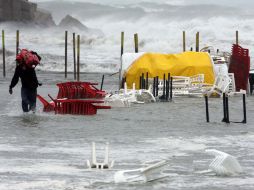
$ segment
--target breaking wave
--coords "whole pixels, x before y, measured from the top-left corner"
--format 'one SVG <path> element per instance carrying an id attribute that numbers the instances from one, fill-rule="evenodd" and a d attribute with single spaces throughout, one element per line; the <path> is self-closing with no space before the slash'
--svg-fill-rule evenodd
<path id="1" fill-rule="evenodd" d="M 210 45 L 222 51 L 231 51 L 231 47 L 235 40 L 235 31 L 239 30 L 239 39 L 240 43 L 243 47 L 251 49 L 254 44 L 253 38 L 254 32 L 254 20 L 253 14 L 247 9 L 225 6 L 201 4 L 192 4 L 184 5 L 175 1 L 171 4 L 161 1 L 155 3 L 151 1 L 138 3 L 132 2 L 128 4 L 119 4 L 115 3 L 111 5 L 90 3 L 61 1 L 55 1 L 51 2 L 40 2 L 38 7 L 48 10 L 53 13 L 53 16 L 57 24 L 67 13 L 80 20 L 85 25 L 90 28 L 95 28 L 99 30 L 82 31 L 69 31 L 68 46 L 68 69 L 71 71 L 73 67 L 72 40 L 72 32 L 74 32 L 81 35 L 81 71 L 86 72 L 114 72 L 118 71 L 120 62 L 120 32 L 125 31 L 125 37 L 124 52 L 134 52 L 134 42 L 133 37 L 134 33 L 139 33 L 139 51 L 144 51 L 170 53 L 177 53 L 182 51 L 182 31 L 186 30 L 187 50 L 195 46 L 195 36 L 196 32 L 200 31 L 200 46 L 202 47 Z M 38 67 L 41 70 L 60 71 L 64 71 L 64 30 L 57 28 L 46 29 L 30 28 L 20 28 L 20 47 L 32 49 L 42 55 L 42 65 Z M 16 28 L 5 23 L 0 26 L 7 30 L 6 34 L 6 48 L 10 51 L 15 52 L 15 32 Z M 59 7 L 59 3 L 61 3 L 62 11 L 58 11 Z M 253 52 L 250 52 L 253 58 Z"/>

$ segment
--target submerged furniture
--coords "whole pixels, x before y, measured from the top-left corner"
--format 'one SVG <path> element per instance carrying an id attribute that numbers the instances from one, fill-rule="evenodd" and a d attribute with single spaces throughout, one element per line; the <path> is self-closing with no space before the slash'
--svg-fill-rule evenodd
<path id="1" fill-rule="evenodd" d="M 67 82 L 63 83 L 56 84 L 59 88 L 58 94 L 56 99 L 52 97 L 49 95 L 52 101 L 50 102 L 49 102 L 45 99 L 39 95 L 37 95 L 37 98 L 42 102 L 43 106 L 43 111 L 46 112 L 55 111 L 55 114 L 61 114 L 84 115 L 93 115 L 97 113 L 97 109 L 109 109 L 112 107 L 103 105 L 101 104 L 105 102 L 104 101 L 100 99 L 104 97 L 105 97 L 106 93 L 105 91 L 99 90 L 94 86 L 96 83 L 83 82 Z"/>
<path id="2" fill-rule="evenodd" d="M 161 172 L 164 168 L 168 166 L 168 161 L 164 160 L 162 161 L 161 161 L 143 168 L 136 169 L 132 170 L 127 170 L 117 171 L 114 176 L 114 179 L 115 183 L 143 183 L 160 179 L 167 177 L 166 175 Z"/>
<path id="3" fill-rule="evenodd" d="M 89 169 L 109 169 L 113 167 L 114 165 L 114 161 L 113 159 L 110 163 L 109 160 L 109 143 L 106 144 L 105 151 L 105 157 L 103 162 L 98 162 L 97 159 L 96 151 L 95 142 L 92 142 L 92 154 L 91 163 L 88 159 L 87 161 L 87 165 Z"/>
<path id="4" fill-rule="evenodd" d="M 211 155 L 215 156 L 214 160 L 210 163 L 209 168 L 211 170 L 217 174 L 218 175 L 226 176 L 228 175 L 232 175 L 243 172 L 242 168 L 239 163 L 235 157 L 227 153 L 214 149 L 207 149 L 206 152 Z"/>
<path id="5" fill-rule="evenodd" d="M 72 99 L 83 99 L 92 98 L 96 99 L 105 97 L 106 93 L 105 91 L 100 90 L 95 87 L 95 85 L 99 85 L 97 83 L 83 82 L 67 82 L 63 83 L 58 83 L 57 85 L 59 89 L 57 97 L 57 99 L 65 98 Z"/>
<path id="6" fill-rule="evenodd" d="M 105 105 L 109 105 L 113 107 L 130 107 L 131 104 L 140 104 L 152 102 L 156 102 L 155 98 L 151 92 L 151 88 L 150 88 L 147 90 L 144 89 L 138 90 L 135 89 L 135 85 L 134 83 L 132 89 L 127 89 L 127 85 L 128 84 L 124 83 L 124 89 L 120 89 L 119 93 L 106 95 L 105 100 Z"/>

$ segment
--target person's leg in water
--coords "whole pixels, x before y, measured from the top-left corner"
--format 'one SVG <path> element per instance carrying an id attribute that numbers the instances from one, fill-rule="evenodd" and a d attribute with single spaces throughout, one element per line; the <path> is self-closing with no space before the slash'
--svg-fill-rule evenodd
<path id="1" fill-rule="evenodd" d="M 23 112 L 29 112 L 29 107 L 28 109 L 29 101 L 28 96 L 27 89 L 22 87 L 21 90 L 22 105 L 22 108 Z"/>
<path id="2" fill-rule="evenodd" d="M 36 89 L 29 89 L 28 97 L 29 103 L 29 111 L 32 111 L 34 114 L 36 110 L 36 105 L 37 91 Z"/>

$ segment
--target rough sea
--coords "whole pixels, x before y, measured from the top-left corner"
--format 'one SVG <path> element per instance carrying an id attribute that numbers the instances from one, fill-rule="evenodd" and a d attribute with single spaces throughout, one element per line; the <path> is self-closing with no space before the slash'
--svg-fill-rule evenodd
<path id="1" fill-rule="evenodd" d="M 205 112 L 205 103 L 203 98 L 174 98 L 172 102 L 154 103 L 139 105 L 134 105 L 129 108 L 116 108 L 108 110 L 99 110 L 96 116 L 87 116 L 57 115 L 53 113 L 43 113 L 41 103 L 37 101 L 37 114 L 23 115 L 21 108 L 20 85 L 15 87 L 13 96 L 8 94 L 8 87 L 12 73 L 8 73 L 6 80 L 1 78 L 0 83 L 1 90 L 0 95 L 1 99 L 0 104 L 0 189 L 5 190 L 14 190 L 18 189 L 27 190 L 48 190 L 121 189 L 172 189 L 176 190 L 189 189 L 197 190 L 201 189 L 214 190 L 250 190 L 254 188 L 253 148 L 254 144 L 253 114 L 254 100 L 253 96 L 247 97 L 247 124 L 240 124 L 234 123 L 226 124 L 221 122 L 223 116 L 222 109 L 222 100 L 217 98 L 209 99 L 210 123 L 206 123 Z M 114 173 L 119 170 L 134 169 L 147 166 L 144 164 L 152 161 L 169 160 L 169 165 L 163 172 L 170 176 L 161 180 L 143 184 L 114 184 Z M 214 157 L 205 153 L 205 149 L 215 149 L 229 153 L 237 158 L 244 171 L 242 174 L 227 177 L 217 176 L 213 174 L 202 174 L 198 172 L 206 170 Z M 115 165 L 112 170 L 96 171 L 87 170 L 86 160 L 91 159 L 91 144 L 96 141 L 98 158 L 104 159 L 104 149 L 106 142 L 110 142 L 110 160 L 115 160 Z M 55 84 L 61 81 L 65 81 L 63 73 L 51 73 L 39 72 L 38 77 L 44 85 L 38 89 L 38 93 L 48 99 L 46 94 L 50 94 L 55 98 L 58 90 Z M 230 98 L 229 105 L 230 121 L 243 121 L 242 97 Z M 105 76 L 104 89 L 109 91 L 117 88 L 118 78 Z M 101 74 L 81 74 L 81 80 L 99 82 L 100 86 Z M 70 81 L 73 75 L 68 74 Z"/>
<path id="2" fill-rule="evenodd" d="M 254 96 L 247 97 L 247 124 L 232 123 L 226 124 L 221 122 L 223 116 L 221 99 L 209 99 L 210 123 L 206 123 L 205 112 L 205 103 L 203 98 L 174 98 L 172 102 L 155 103 L 140 105 L 134 105 L 129 108 L 118 108 L 107 110 L 99 110 L 96 116 L 87 116 L 57 115 L 53 113 L 43 113 L 41 104 L 38 100 L 36 114 L 23 115 L 21 108 L 20 84 L 15 87 L 13 95 L 8 95 L 8 89 L 15 65 L 15 40 L 16 30 L 20 29 L 20 48 L 27 48 L 38 52 L 42 59 L 42 64 L 36 68 L 38 77 L 44 86 L 38 88 L 38 93 L 49 100 L 48 93 L 55 97 L 58 90 L 55 83 L 73 80 L 72 72 L 68 74 L 68 78 L 64 79 L 64 28 L 47 28 L 23 26 L 17 23 L 1 23 L 0 27 L 5 30 L 6 50 L 7 78 L 0 76 L 0 190 L 45 190 L 126 189 L 130 190 L 134 189 L 211 190 L 249 190 L 254 189 L 254 127 Z M 100 83 L 102 75 L 105 74 L 104 89 L 110 92 L 118 89 L 118 75 L 109 76 L 119 70 L 120 62 L 120 32 L 125 31 L 124 52 L 134 52 L 134 32 L 139 34 L 139 52 L 149 52 L 178 53 L 182 51 L 182 31 L 186 30 L 187 50 L 195 46 L 195 33 L 200 31 L 200 47 L 213 46 L 221 51 L 231 52 L 231 45 L 235 42 L 235 31 L 239 30 L 239 44 L 250 49 L 251 60 L 253 56 L 254 15 L 252 9 L 253 1 L 220 0 L 221 4 L 209 0 L 205 3 L 198 0 L 190 1 L 183 0 L 171 1 L 125 1 L 121 3 L 112 0 L 98 1 L 55 1 L 51 2 L 42 0 L 33 2 L 39 2 L 38 7 L 51 12 L 57 25 L 66 14 L 72 15 L 95 32 L 82 31 L 75 29 L 69 29 L 68 44 L 68 72 L 73 71 L 72 36 L 73 32 L 81 35 L 81 80 Z M 115 171 L 145 167 L 149 161 L 169 159 L 169 165 L 164 172 L 170 177 L 153 182 L 142 184 L 115 184 L 113 179 Z M 207 170 L 213 157 L 205 153 L 205 149 L 211 148 L 226 152 L 236 157 L 242 167 L 244 172 L 238 175 L 226 177 L 217 176 L 212 174 L 201 174 L 200 171 Z M 116 160 L 113 170 L 95 171 L 87 170 L 86 161 L 91 158 L 91 145 L 92 141 L 96 142 L 99 156 L 103 157 L 106 142 L 110 142 L 110 159 Z M 229 100 L 230 121 L 243 121 L 242 97 L 234 97 Z M 0 71 L 2 71 L 2 54 L 0 54 Z"/>

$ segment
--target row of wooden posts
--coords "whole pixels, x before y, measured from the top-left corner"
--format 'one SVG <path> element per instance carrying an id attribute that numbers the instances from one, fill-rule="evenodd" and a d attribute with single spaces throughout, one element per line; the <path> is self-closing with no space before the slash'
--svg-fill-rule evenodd
<path id="1" fill-rule="evenodd" d="M 74 80 L 80 81 L 80 35 L 77 35 L 77 45 L 76 42 L 76 35 L 77 34 L 73 33 L 73 63 L 74 69 L 73 67 Z M 64 74 L 65 72 L 65 78 L 67 78 L 67 71 L 68 55 L 68 31 L 65 31 L 65 69 Z M 77 54 L 76 51 L 76 46 L 77 48 Z"/>
<path id="2" fill-rule="evenodd" d="M 135 53 L 138 53 L 139 51 L 138 34 L 136 32 L 134 35 L 134 47 Z M 199 32 L 197 32 L 196 35 L 196 49 L 195 47 L 196 52 L 199 52 L 200 50 L 200 39 Z M 121 58 L 124 52 L 124 32 L 121 32 Z M 181 34 L 183 34 L 182 38 L 183 42 L 183 52 L 187 51 L 186 50 L 186 33 L 184 30 L 183 33 Z M 119 87 L 123 86 L 122 85 L 121 80 L 122 82 L 121 76 L 122 78 L 121 74 L 122 70 L 122 63 L 121 63 L 119 71 Z M 237 30 L 235 34 L 236 36 L 236 44 L 238 44 L 239 40 L 238 41 L 239 37 L 238 32 Z M 193 50 L 192 46 L 190 50 L 193 51 Z"/>
<path id="3" fill-rule="evenodd" d="M 74 80 L 80 81 L 80 35 L 77 35 L 77 43 L 76 40 L 76 35 L 77 34 L 73 33 L 73 52 L 74 76 Z M 6 71 L 5 52 L 5 32 L 6 31 L 2 30 L 2 43 L 3 63 L 3 77 L 7 76 L 6 75 Z M 67 77 L 67 69 L 68 55 L 67 57 L 68 51 L 68 31 L 65 31 L 65 66 L 64 75 L 66 79 Z M 136 32 L 134 35 L 134 47 L 135 53 L 139 53 L 138 39 L 138 35 Z M 16 55 L 18 54 L 19 50 L 19 30 L 17 30 L 16 33 Z M 124 32 L 121 32 L 121 56 L 123 55 L 124 51 Z M 187 32 L 183 31 L 183 52 L 187 51 L 186 50 L 186 33 Z M 197 32 L 196 35 L 196 50 L 198 53 L 199 49 L 199 32 Z M 238 31 L 236 31 L 236 44 L 238 44 Z M 120 67 L 120 72 L 122 69 L 122 64 Z M 77 54 L 76 51 L 76 46 L 77 48 Z M 119 77 L 119 80 L 120 82 L 120 78 Z"/>
<path id="4" fill-rule="evenodd" d="M 73 33 L 73 54 L 74 72 L 74 80 L 75 80 L 79 81 L 80 77 L 80 35 L 77 35 L 77 46 L 76 43 L 76 35 L 77 34 Z M 2 45 L 3 63 L 3 77 L 6 77 L 6 60 L 5 55 L 6 51 L 5 46 L 5 32 L 6 31 L 2 30 Z M 68 31 L 65 31 L 65 69 L 64 74 L 65 72 L 65 78 L 67 78 L 67 58 L 68 48 L 67 44 L 68 40 Z M 16 33 L 16 57 L 19 52 L 19 48 L 20 44 L 19 43 L 20 39 L 19 30 L 17 30 Z M 77 47 L 77 54 L 76 51 L 76 45 Z"/>
<path id="5" fill-rule="evenodd" d="M 136 32 L 134 35 L 134 47 L 135 53 L 138 53 L 139 52 L 138 41 L 138 35 Z M 199 46 L 200 41 L 199 32 L 197 32 L 196 35 L 196 52 L 199 52 L 200 48 L 200 44 Z M 121 56 L 123 55 L 124 51 L 124 32 L 121 32 Z M 183 38 L 182 36 L 183 42 L 183 52 L 187 51 L 186 50 L 186 33 L 187 32 L 183 31 Z M 238 40 L 239 38 L 238 31 L 236 31 L 236 44 L 238 44 L 239 40 Z M 192 48 L 191 49 L 192 51 Z"/>

